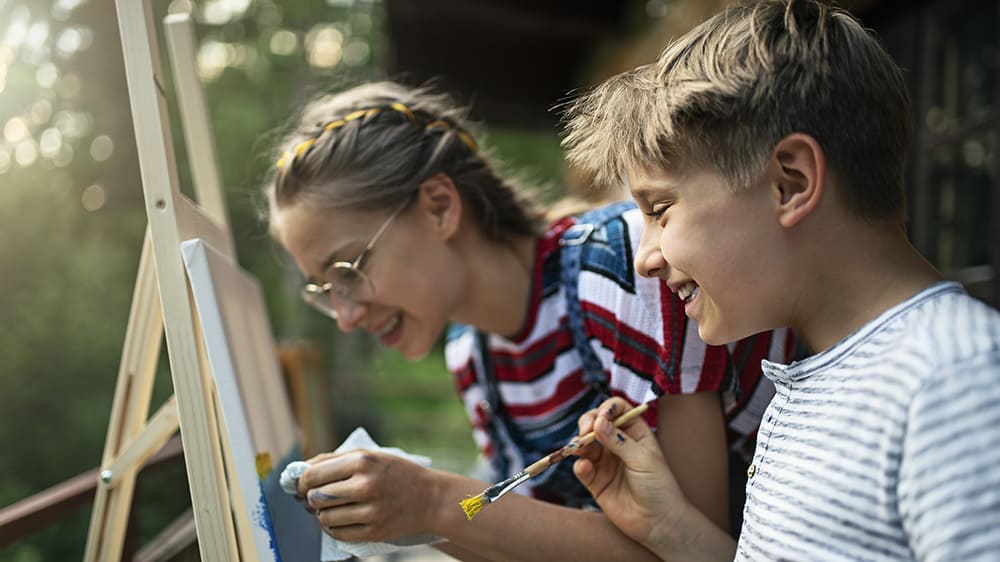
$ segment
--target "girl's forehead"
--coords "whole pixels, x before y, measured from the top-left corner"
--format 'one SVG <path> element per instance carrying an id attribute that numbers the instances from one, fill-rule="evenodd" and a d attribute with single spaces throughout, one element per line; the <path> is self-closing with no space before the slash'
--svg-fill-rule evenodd
<path id="1" fill-rule="evenodd" d="M 372 223 L 378 223 L 382 216 L 380 213 L 366 212 L 343 209 L 318 209 L 301 203 L 280 209 L 272 218 L 276 230 L 282 239 L 310 239 L 320 236 L 331 238 L 348 238 L 355 235 L 363 237 Z"/>
<path id="2" fill-rule="evenodd" d="M 366 236 L 371 236 L 378 226 L 378 215 L 340 210 L 318 210 L 302 205 L 295 205 L 283 209 L 272 215 L 273 229 L 279 241 L 295 259 L 301 269 L 308 274 L 314 274 L 329 257 L 342 250 L 364 245 L 367 241 Z"/>

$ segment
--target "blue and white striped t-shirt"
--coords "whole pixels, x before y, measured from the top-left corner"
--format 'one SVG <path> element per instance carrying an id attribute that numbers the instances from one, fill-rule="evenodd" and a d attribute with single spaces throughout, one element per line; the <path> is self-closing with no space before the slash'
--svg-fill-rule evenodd
<path id="1" fill-rule="evenodd" d="M 829 350 L 787 366 L 764 361 L 764 373 L 775 382 L 776 395 L 764 414 L 752 467 L 736 560 L 940 560 L 945 561 L 1000 560 L 1000 313 L 967 295 L 957 283 L 941 282 L 889 310 Z"/>

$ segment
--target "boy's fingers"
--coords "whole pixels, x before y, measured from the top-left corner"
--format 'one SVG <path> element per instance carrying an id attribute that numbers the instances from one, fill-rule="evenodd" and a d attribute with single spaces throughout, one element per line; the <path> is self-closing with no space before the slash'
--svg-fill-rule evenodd
<path id="1" fill-rule="evenodd" d="M 632 439 L 638 442 L 649 442 L 646 440 L 655 437 L 649 425 L 642 418 L 638 418 L 618 427 L 619 431 L 622 431 Z"/>
<path id="2" fill-rule="evenodd" d="M 574 473 L 579 481 L 585 486 L 589 488 L 593 482 L 595 476 L 594 465 L 592 461 L 586 458 L 580 458 L 574 462 L 573 467 Z"/>
<path id="3" fill-rule="evenodd" d="M 601 417 L 595 423 L 595 432 L 597 440 L 604 446 L 605 450 L 617 456 L 628 466 L 633 466 L 642 461 L 643 451 L 642 441 L 649 443 L 648 438 L 653 437 L 649 426 L 640 420 L 636 420 L 625 427 L 616 428 L 610 419 Z"/>
<path id="4" fill-rule="evenodd" d="M 631 404 L 621 397 L 616 397 L 605 400 L 596 408 L 584 413 L 578 420 L 579 434 L 583 435 L 592 431 L 596 432 L 600 424 L 613 425 L 613 420 L 632 408 Z M 592 444 L 575 451 L 576 455 L 596 461 L 599 455 L 600 447 Z M 643 423 L 637 424 L 634 420 L 625 426 L 646 425 Z"/>
<path id="5" fill-rule="evenodd" d="M 583 435 L 593 430 L 594 422 L 598 417 L 602 417 L 612 419 L 622 414 L 630 409 L 629 403 L 622 398 L 618 397 L 614 397 L 604 401 L 595 409 L 590 410 L 581 415 L 578 421 L 579 434 Z"/>
<path id="6" fill-rule="evenodd" d="M 578 434 L 583 435 L 593 430 L 593 423 L 597 416 L 598 410 L 592 409 L 580 416 L 578 420 Z"/>

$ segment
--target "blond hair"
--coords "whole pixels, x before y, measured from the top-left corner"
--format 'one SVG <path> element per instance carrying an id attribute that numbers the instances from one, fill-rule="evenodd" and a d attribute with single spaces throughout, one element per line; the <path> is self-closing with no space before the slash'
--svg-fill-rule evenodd
<path id="1" fill-rule="evenodd" d="M 297 125 L 277 147 L 273 171 L 264 187 L 268 208 L 272 212 L 296 204 L 305 204 L 316 210 L 341 209 L 364 212 L 395 209 L 406 199 L 414 196 L 421 182 L 438 173 L 447 174 L 455 184 L 475 223 L 490 240 L 505 241 L 516 235 L 536 235 L 541 231 L 543 220 L 528 194 L 498 176 L 489 157 L 475 142 L 464 109 L 447 97 L 428 88 L 409 88 L 393 82 L 376 82 L 355 87 L 336 94 L 322 96 L 306 106 Z"/>
<path id="2" fill-rule="evenodd" d="M 618 75 L 568 105 L 565 144 L 569 161 L 597 175 L 602 182 L 621 180 L 628 170 L 680 169 L 705 165 L 715 168 L 734 190 L 749 188 L 760 173 L 776 142 L 797 131 L 813 136 L 823 148 L 829 170 L 840 181 L 842 199 L 850 210 L 865 220 L 903 222 L 906 213 L 902 174 L 913 128 L 910 102 L 900 70 L 872 34 L 847 12 L 814 0 L 766 0 L 729 7 L 670 44 L 655 63 Z"/>

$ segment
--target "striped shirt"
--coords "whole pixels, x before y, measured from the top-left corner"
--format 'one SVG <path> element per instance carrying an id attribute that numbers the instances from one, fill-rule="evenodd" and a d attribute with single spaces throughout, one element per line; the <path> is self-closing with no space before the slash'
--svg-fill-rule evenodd
<path id="1" fill-rule="evenodd" d="M 943 561 L 1000 560 L 1000 313 L 967 295 L 958 284 L 942 281 L 889 310 L 830 349 L 791 366 L 764 362 L 765 374 L 776 383 L 777 392 L 762 421 L 750 479 L 736 560 L 939 560 Z"/>
<path id="2" fill-rule="evenodd" d="M 789 338 L 785 330 L 769 332 L 730 346 L 708 346 L 699 338 L 696 324 L 685 317 L 682 304 L 661 280 L 636 276 L 632 264 L 642 227 L 642 214 L 634 208 L 610 219 L 625 224 L 623 240 L 607 242 L 614 247 L 612 264 L 583 262 L 577 285 L 589 343 L 604 367 L 609 394 L 624 397 L 632 404 L 653 402 L 645 420 L 656 427 L 656 401 L 661 395 L 714 391 L 742 385 L 746 392 L 732 394 L 728 402 L 731 440 L 735 447 L 754 435 L 764 408 L 773 393 L 773 386 L 759 372 L 762 357 L 786 361 Z M 574 347 L 573 337 L 567 323 L 567 306 L 561 280 L 559 237 L 575 220 L 570 218 L 555 222 L 538 242 L 526 322 L 520 333 L 509 339 L 495 334 L 485 335 L 489 355 L 480 352 L 482 343 L 473 326 L 452 326 L 446 346 L 446 361 L 472 424 L 475 441 L 493 467 L 492 481 L 507 478 L 564 443 L 576 432 L 577 417 L 600 401 L 601 396 L 584 382 L 581 357 Z M 557 503 L 569 503 L 557 488 L 581 487 L 570 473 L 565 481 L 551 483 L 549 492 L 539 489 L 555 471 L 549 471 L 518 489 Z M 488 400 L 492 384 L 485 380 L 485 370 L 495 373 L 494 387 L 507 423 L 497 423 L 498 414 Z"/>

